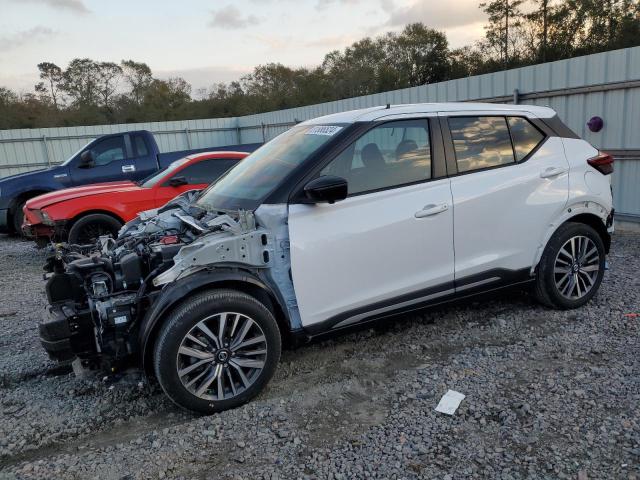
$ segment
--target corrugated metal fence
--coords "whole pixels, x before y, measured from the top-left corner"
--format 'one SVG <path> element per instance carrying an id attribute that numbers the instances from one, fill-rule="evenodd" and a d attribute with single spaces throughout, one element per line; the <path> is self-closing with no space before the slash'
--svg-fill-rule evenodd
<path id="1" fill-rule="evenodd" d="M 0 177 L 61 162 L 98 135 L 126 130 L 147 129 L 154 133 L 162 151 L 168 151 L 267 141 L 300 121 L 335 112 L 388 104 L 435 102 L 476 101 L 510 103 L 526 103 L 551 106 L 571 128 L 596 147 L 613 152 L 617 159 L 614 181 L 615 204 L 617 211 L 630 219 L 640 218 L 640 47 L 630 48 L 433 84 L 279 111 L 233 118 L 84 127 L 14 130 L 0 131 Z M 586 126 L 587 119 L 597 115 L 604 119 L 604 128 L 598 133 L 590 132 Z"/>

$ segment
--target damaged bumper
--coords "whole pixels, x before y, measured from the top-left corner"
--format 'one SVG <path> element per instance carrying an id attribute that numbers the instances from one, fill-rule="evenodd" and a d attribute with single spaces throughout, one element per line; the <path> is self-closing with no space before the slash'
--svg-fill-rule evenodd
<path id="1" fill-rule="evenodd" d="M 96 355 L 95 328 L 89 312 L 77 313 L 68 306 L 52 308 L 47 318 L 39 324 L 39 332 L 41 344 L 51 359 L 57 361 L 68 361 L 78 357 L 89 358 Z"/>
<path id="2" fill-rule="evenodd" d="M 57 361 L 63 361 L 72 360 L 75 356 L 71 344 L 71 332 L 68 319 L 60 312 L 59 314 L 51 317 L 39 325 L 40 340 L 43 347 L 51 359 Z"/>

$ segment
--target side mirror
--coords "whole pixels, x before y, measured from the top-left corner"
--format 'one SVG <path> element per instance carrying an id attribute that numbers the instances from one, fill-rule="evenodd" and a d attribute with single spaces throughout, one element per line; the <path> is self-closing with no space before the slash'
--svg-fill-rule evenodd
<path id="1" fill-rule="evenodd" d="M 187 179 L 183 176 L 178 176 L 170 179 L 168 183 L 170 187 L 179 187 L 188 184 Z"/>
<path id="2" fill-rule="evenodd" d="M 78 168 L 91 168 L 95 166 L 95 161 L 93 155 L 93 153 L 89 150 L 85 150 L 80 156 L 80 160 L 78 164 Z"/>
<path id="3" fill-rule="evenodd" d="M 307 197 L 314 202 L 324 202 L 333 203 L 346 198 L 348 193 L 348 182 L 343 178 L 330 175 L 324 175 L 312 180 L 305 185 L 304 190 Z"/>

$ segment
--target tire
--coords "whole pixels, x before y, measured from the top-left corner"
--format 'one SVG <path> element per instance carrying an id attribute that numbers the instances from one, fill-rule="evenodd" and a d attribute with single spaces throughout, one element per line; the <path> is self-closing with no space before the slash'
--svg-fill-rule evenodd
<path id="1" fill-rule="evenodd" d="M 68 238 L 68 242 L 72 244 L 85 244 L 94 243 L 100 235 L 110 234 L 115 238 L 123 224 L 122 222 L 111 216 L 104 214 L 89 214 L 79 219 L 74 223 L 69 231 Z"/>
<path id="2" fill-rule="evenodd" d="M 209 290 L 187 299 L 170 313 L 161 329 L 154 347 L 154 370 L 162 389 L 173 402 L 184 409 L 205 414 L 210 414 L 241 406 L 260 393 L 275 373 L 281 352 L 281 340 L 279 328 L 271 311 L 255 298 L 244 293 L 232 290 Z M 221 324 L 223 341 L 219 341 Z"/>
<path id="3" fill-rule="evenodd" d="M 13 232 L 10 232 L 17 236 L 22 236 L 22 226 L 24 218 L 23 208 L 27 200 L 21 200 L 17 203 L 12 217 L 13 225 Z"/>
<path id="4" fill-rule="evenodd" d="M 604 274 L 606 253 L 603 241 L 597 232 L 591 227 L 585 224 L 569 222 L 561 225 L 548 242 L 538 265 L 534 293 L 538 301 L 547 306 L 558 309 L 573 309 L 584 305 L 595 295 L 601 283 Z"/>

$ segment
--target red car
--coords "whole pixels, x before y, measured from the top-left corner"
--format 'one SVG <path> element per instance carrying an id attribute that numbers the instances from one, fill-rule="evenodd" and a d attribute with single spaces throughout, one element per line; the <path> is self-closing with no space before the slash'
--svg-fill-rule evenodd
<path id="1" fill-rule="evenodd" d="M 28 200 L 24 207 L 24 222 L 22 228 L 25 236 L 33 238 L 41 245 L 52 239 L 62 240 L 67 236 L 70 243 L 84 244 L 93 242 L 98 236 L 110 233 L 115 237 L 123 224 L 136 217 L 139 212 L 159 207 L 178 195 L 188 190 L 201 189 L 213 182 L 249 154 L 243 152 L 218 151 L 194 154 L 175 161 L 166 168 L 137 183 L 130 181 L 102 183 L 71 188 L 48 193 Z"/>

